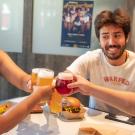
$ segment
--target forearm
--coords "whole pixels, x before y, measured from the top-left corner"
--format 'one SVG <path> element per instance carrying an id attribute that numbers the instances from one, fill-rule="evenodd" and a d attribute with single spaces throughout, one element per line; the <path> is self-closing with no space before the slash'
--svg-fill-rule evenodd
<path id="1" fill-rule="evenodd" d="M 16 69 L 16 71 L 12 71 L 12 73 L 10 73 L 10 76 L 5 76 L 6 79 L 13 85 L 19 89 L 23 90 L 27 92 L 30 90 L 28 89 L 27 85 L 29 81 L 30 79 L 31 81 L 31 75 L 30 75 L 26 73 L 20 69 Z"/>
<path id="2" fill-rule="evenodd" d="M 34 106 L 34 105 L 40 101 L 41 97 L 40 95 L 33 93 L 35 94 L 32 94 L 25 99 L 21 102 L 16 105 L 9 110 L 7 110 L 9 111 L 3 114 L 5 115 L 2 115 L 0 119 L 0 123 L 2 123 L 0 127 L 0 134 L 1 134 L 8 131 L 13 128 L 13 127 L 27 116 L 30 112 Z"/>
<path id="3" fill-rule="evenodd" d="M 20 87 L 19 85 L 20 89 L 21 89 L 27 92 L 30 92 L 31 90 L 28 85 L 28 84 L 31 79 L 31 75 L 25 74 L 25 76 L 24 74 L 20 80 Z"/>
<path id="4" fill-rule="evenodd" d="M 89 94 L 96 97 L 97 98 L 110 105 L 118 109 L 131 115 L 135 116 L 135 110 L 134 105 L 135 107 L 135 94 L 132 92 L 128 92 L 117 90 L 115 90 L 108 88 L 103 87 L 92 84 L 89 85 L 91 86 L 89 86 L 91 90 L 89 90 L 90 92 Z"/>
<path id="5" fill-rule="evenodd" d="M 0 68 L 1 66 L 0 71 L 1 75 L 12 84 L 18 88 L 23 90 L 27 91 L 27 87 L 26 86 L 29 79 L 30 81 L 31 76 L 25 72 L 18 66 L 14 63 L 14 62 L 5 52 L 1 51 L 0 52 Z"/>

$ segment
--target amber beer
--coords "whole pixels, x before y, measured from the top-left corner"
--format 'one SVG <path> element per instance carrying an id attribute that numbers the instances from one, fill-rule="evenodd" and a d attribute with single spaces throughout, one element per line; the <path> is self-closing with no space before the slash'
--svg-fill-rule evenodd
<path id="1" fill-rule="evenodd" d="M 38 74 L 37 81 L 37 85 L 40 86 L 52 85 L 52 84 L 54 77 L 54 71 L 53 71 L 49 69 L 40 69 L 39 73 Z M 52 94 L 50 102 L 49 100 L 49 107 L 51 112 L 53 113 L 57 113 L 62 111 L 61 100 L 62 98 L 60 94 L 55 90 L 54 91 Z M 46 102 L 48 105 L 47 101 L 46 100 L 42 100 L 41 103 L 41 104 L 45 104 Z"/>
<path id="2" fill-rule="evenodd" d="M 57 113 L 62 112 L 62 96 L 58 93 L 56 89 L 55 89 L 53 93 L 52 92 L 52 96 L 49 104 L 50 110 L 52 113 Z"/>
<path id="3" fill-rule="evenodd" d="M 43 68 L 39 68 L 37 76 L 37 80 L 36 85 L 39 86 L 43 86 L 52 85 L 53 80 L 54 76 L 54 71 L 49 69 Z M 41 100 L 40 104 L 43 105 L 47 103 L 47 101 L 43 99 L 44 100 Z"/>
<path id="4" fill-rule="evenodd" d="M 31 77 L 32 85 L 36 85 L 37 83 L 37 78 L 39 70 L 39 68 L 33 68 L 32 71 Z"/>
<path id="5" fill-rule="evenodd" d="M 44 69 L 40 69 L 38 73 L 37 80 L 37 86 L 41 86 L 52 85 L 53 80 L 54 76 L 54 71 L 53 71 L 49 69 L 43 68 Z"/>

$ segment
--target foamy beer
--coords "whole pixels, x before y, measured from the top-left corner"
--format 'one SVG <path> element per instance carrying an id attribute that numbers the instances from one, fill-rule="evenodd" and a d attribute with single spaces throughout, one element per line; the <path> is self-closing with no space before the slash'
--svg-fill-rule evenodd
<path id="1" fill-rule="evenodd" d="M 37 83 L 37 79 L 38 73 L 40 69 L 38 68 L 33 68 L 32 71 L 31 77 L 32 85 L 36 85 Z"/>
<path id="2" fill-rule="evenodd" d="M 43 86 L 48 85 L 52 85 L 53 80 L 54 76 L 54 71 L 50 70 L 51 69 L 41 68 L 38 73 L 37 78 L 37 86 Z"/>
<path id="3" fill-rule="evenodd" d="M 74 89 L 69 89 L 67 86 L 68 84 L 73 82 L 74 80 L 73 74 L 72 73 L 62 72 L 58 74 L 56 81 L 56 88 L 58 92 L 62 95 L 68 94 Z"/>

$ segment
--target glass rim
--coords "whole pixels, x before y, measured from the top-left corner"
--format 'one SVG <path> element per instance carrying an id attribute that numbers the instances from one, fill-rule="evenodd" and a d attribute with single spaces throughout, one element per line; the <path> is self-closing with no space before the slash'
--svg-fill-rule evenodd
<path id="1" fill-rule="evenodd" d="M 51 78 L 54 77 L 54 71 L 50 69 L 45 68 L 41 68 L 38 73 L 38 77 L 45 78 L 49 78 L 47 77 Z"/>
<path id="2" fill-rule="evenodd" d="M 69 72 L 61 72 L 59 73 L 58 74 L 58 79 L 65 80 L 73 80 L 73 74 Z"/>

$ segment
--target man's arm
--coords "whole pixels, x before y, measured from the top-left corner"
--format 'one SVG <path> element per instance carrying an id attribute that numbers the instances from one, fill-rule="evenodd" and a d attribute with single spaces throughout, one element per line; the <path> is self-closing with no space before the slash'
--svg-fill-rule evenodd
<path id="1" fill-rule="evenodd" d="M 17 88 L 22 89 L 26 91 L 28 91 L 27 84 L 28 82 L 31 78 L 31 76 L 25 72 L 15 64 L 11 58 L 3 51 L 0 51 L 0 71 L 1 75 L 5 78 L 12 84 L 16 86 Z"/>
<path id="2" fill-rule="evenodd" d="M 94 96 L 99 99 L 103 101 L 103 102 L 108 104 L 116 108 L 133 116 L 135 116 L 135 93 L 131 92 L 129 92 L 117 90 L 112 89 L 96 85 L 88 81 L 80 76 L 76 76 L 77 78 L 77 82 L 72 83 L 67 86 L 70 88 L 76 88 L 76 91 L 74 92 L 79 92 L 85 95 L 89 95 Z"/>
<path id="3" fill-rule="evenodd" d="M 8 131 L 13 128 L 13 127 L 27 116 L 35 105 L 42 99 L 45 98 L 43 99 L 49 100 L 52 93 L 52 88 L 49 86 L 42 86 L 44 87 L 39 87 L 35 88 L 31 95 L 29 96 L 21 102 L 16 105 L 12 107 L 6 112 L 2 115 L 0 115 L 0 134 L 1 134 Z"/>

